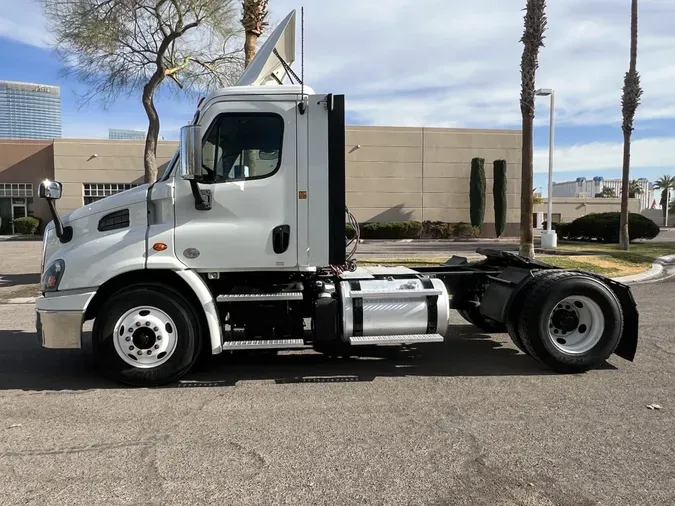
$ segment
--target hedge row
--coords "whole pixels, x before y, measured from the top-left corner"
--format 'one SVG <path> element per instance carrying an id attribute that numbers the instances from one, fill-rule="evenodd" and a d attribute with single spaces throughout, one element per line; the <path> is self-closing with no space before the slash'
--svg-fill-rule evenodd
<path id="1" fill-rule="evenodd" d="M 473 227 L 468 223 L 463 222 L 455 224 L 437 221 L 427 221 L 423 222 L 415 221 L 405 221 L 403 222 L 368 222 L 360 224 L 360 235 L 361 239 L 466 239 L 478 237 L 480 231 L 477 227 Z M 346 229 L 348 238 L 352 239 L 355 234 L 354 228 L 347 224 Z"/>
<path id="2" fill-rule="evenodd" d="M 588 241 L 596 241 L 608 243 L 619 243 L 620 212 L 608 212 L 606 213 L 592 213 L 577 219 L 569 223 L 554 223 L 552 227 L 560 239 Z M 629 213 L 629 237 L 631 241 L 638 239 L 654 239 L 660 232 L 660 228 L 650 219 L 640 214 Z"/>

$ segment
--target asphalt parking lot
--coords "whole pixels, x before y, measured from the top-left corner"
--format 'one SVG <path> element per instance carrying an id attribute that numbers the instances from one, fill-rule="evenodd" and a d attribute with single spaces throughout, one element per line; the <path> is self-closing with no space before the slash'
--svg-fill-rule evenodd
<path id="1" fill-rule="evenodd" d="M 362 505 L 675 505 L 675 331 L 672 326 L 674 281 L 633 286 L 641 314 L 641 342 L 635 363 L 613 357 L 604 369 L 577 376 L 553 375 L 516 350 L 505 335 L 478 335 L 458 317 L 454 319 L 456 335 L 443 344 L 396 351 L 383 349 L 352 360 L 332 360 L 311 352 L 281 354 L 272 360 L 216 358 L 189 374 L 179 385 L 157 389 L 128 389 L 100 379 L 90 365 L 87 351 L 42 350 L 36 341 L 33 305 L 1 303 L 12 298 L 31 297 L 39 268 L 39 243 L 0 242 L 0 477 L 0 504 L 137 505 L 219 504 Z M 646 408 L 652 402 L 662 406 L 661 411 Z"/>

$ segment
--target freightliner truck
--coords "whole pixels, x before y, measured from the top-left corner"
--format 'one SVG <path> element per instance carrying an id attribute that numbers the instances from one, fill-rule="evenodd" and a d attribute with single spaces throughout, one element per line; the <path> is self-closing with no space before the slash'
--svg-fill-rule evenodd
<path id="1" fill-rule="evenodd" d="M 345 103 L 343 95 L 316 93 L 289 68 L 295 59 L 295 10 L 273 32 L 235 86 L 218 90 L 199 102 L 194 119 L 181 130 L 180 146 L 162 176 L 151 185 L 142 185 L 85 206 L 60 217 L 54 204 L 63 190 L 59 181 L 43 181 L 39 195 L 48 201 L 53 218 L 45 230 L 42 253 L 41 295 L 36 302 L 38 335 L 44 348 L 82 348 L 85 322 L 93 320 L 92 353 L 102 373 L 127 386 L 155 386 L 179 381 L 202 355 L 245 350 L 287 350 L 308 348 L 334 356 L 358 355 L 361 345 L 438 345 L 453 335 L 449 312 L 456 311 L 483 333 L 507 333 L 522 352 L 559 373 L 578 373 L 597 367 L 614 354 L 632 362 L 638 342 L 638 312 L 629 287 L 610 279 L 582 271 L 559 269 L 509 253 L 479 250 L 484 259 L 472 262 L 455 256 L 437 267 L 356 267 L 352 250 L 358 243 L 358 226 L 345 203 Z M 354 223 L 357 237 L 347 243 L 346 222 Z"/>

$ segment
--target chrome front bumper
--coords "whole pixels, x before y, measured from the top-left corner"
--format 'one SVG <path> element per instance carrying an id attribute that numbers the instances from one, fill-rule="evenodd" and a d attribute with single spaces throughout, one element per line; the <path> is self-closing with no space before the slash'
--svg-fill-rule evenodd
<path id="1" fill-rule="evenodd" d="M 82 348 L 82 329 L 85 311 L 88 304 L 96 292 L 84 292 L 64 294 L 57 292 L 47 296 L 39 297 L 36 301 L 36 327 L 41 346 L 45 348 L 60 349 Z"/>

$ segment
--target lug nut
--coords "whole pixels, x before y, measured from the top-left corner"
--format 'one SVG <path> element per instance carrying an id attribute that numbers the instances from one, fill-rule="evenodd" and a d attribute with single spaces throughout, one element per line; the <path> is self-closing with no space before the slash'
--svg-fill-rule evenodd
<path id="1" fill-rule="evenodd" d="M 128 342 L 132 339 L 130 338 L 132 337 L 128 336 L 124 339 Z"/>
<path id="2" fill-rule="evenodd" d="M 145 326 L 150 326 L 150 322 L 146 321 L 145 324 Z"/>
<path id="3" fill-rule="evenodd" d="M 134 346 L 132 345 L 133 346 L 129 346 L 129 350 L 132 351 L 134 350 Z"/>
<path id="4" fill-rule="evenodd" d="M 148 350 L 147 353 L 149 355 L 153 354 L 152 353 L 152 350 Z"/>
<path id="5" fill-rule="evenodd" d="M 156 332 L 159 330 L 157 326 L 156 326 L 152 329 Z"/>
<path id="6" fill-rule="evenodd" d="M 162 336 L 160 335 L 158 336 L 157 337 L 158 342 L 159 341 L 162 340 Z"/>
<path id="7" fill-rule="evenodd" d="M 137 354 L 140 355 L 142 355 L 142 351 L 140 350 L 138 350 Z"/>
<path id="8" fill-rule="evenodd" d="M 136 322 L 136 327 L 140 327 L 141 325 L 141 323 L 140 322 Z"/>
<path id="9" fill-rule="evenodd" d="M 154 344 L 154 349 L 159 349 L 159 345 L 157 343 L 155 346 Z"/>

